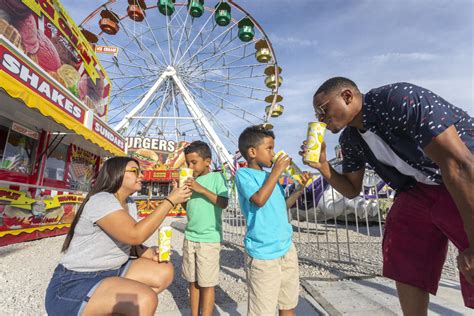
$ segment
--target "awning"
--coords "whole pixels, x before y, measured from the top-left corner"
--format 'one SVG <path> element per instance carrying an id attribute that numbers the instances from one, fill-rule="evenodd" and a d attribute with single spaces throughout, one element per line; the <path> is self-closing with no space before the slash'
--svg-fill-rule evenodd
<path id="1" fill-rule="evenodd" d="M 126 140 L 101 120 L 76 97 L 46 72 L 39 67 L 28 57 L 20 51 L 0 34 L 0 87 L 11 97 L 19 100 L 28 107 L 39 111 L 43 116 L 48 117 L 80 136 L 111 154 L 121 156 L 125 155 Z"/>

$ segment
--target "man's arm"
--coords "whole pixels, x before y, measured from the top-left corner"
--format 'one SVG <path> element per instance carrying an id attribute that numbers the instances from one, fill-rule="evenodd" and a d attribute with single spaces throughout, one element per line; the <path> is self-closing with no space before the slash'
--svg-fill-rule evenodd
<path id="1" fill-rule="evenodd" d="M 334 189 L 346 197 L 351 199 L 356 197 L 360 194 L 362 187 L 362 181 L 364 176 L 365 166 L 360 169 L 349 173 L 338 174 L 326 159 L 326 143 L 322 142 L 320 158 L 320 162 L 314 162 L 302 161 L 311 167 L 319 170 L 321 174 L 330 184 Z M 301 147 L 302 151 L 298 152 L 303 158 L 307 150 L 305 141 Z"/>
<path id="2" fill-rule="evenodd" d="M 460 253 L 457 259 L 459 269 L 469 283 L 474 285 L 474 194 L 473 190 L 474 176 L 474 156 L 461 140 L 458 135 L 455 127 L 452 125 L 437 136 L 424 148 L 424 152 L 438 165 L 441 171 L 443 182 L 450 193 L 460 213 L 463 223 L 464 229 L 467 235 L 469 245 L 467 249 Z"/>
<path id="3" fill-rule="evenodd" d="M 473 187 L 474 183 L 474 156 L 462 141 L 458 135 L 455 126 L 452 125 L 440 134 L 432 139 L 432 141 L 423 149 L 427 156 L 439 166 L 444 184 L 451 195 L 459 211 L 463 221 L 465 231 L 469 240 L 470 248 L 474 248 L 474 191 Z"/>

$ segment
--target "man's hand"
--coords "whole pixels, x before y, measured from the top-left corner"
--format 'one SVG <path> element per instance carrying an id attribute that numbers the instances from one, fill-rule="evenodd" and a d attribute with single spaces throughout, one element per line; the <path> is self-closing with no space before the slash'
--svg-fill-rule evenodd
<path id="1" fill-rule="evenodd" d="M 458 255 L 457 260 L 458 269 L 459 269 L 466 279 L 468 283 L 474 285 L 474 247 L 469 247 L 471 248 L 468 248 L 463 252 Z"/>
<path id="2" fill-rule="evenodd" d="M 187 179 L 185 183 L 191 190 L 197 193 L 198 193 L 202 194 L 206 189 L 197 182 L 194 178 L 191 177 Z"/>
<path id="3" fill-rule="evenodd" d="M 278 157 L 274 163 L 273 166 L 271 173 L 273 173 L 279 176 L 283 173 L 286 168 L 290 165 L 291 159 L 285 154 L 278 156 Z"/>

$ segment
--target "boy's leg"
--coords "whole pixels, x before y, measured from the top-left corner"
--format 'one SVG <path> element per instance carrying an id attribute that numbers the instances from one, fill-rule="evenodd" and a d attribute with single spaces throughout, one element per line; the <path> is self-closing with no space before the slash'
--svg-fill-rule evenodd
<path id="1" fill-rule="evenodd" d="M 197 283 L 198 282 L 191 282 L 190 284 L 189 282 L 190 299 L 191 315 L 193 316 L 197 316 L 199 315 L 200 303 L 200 289 Z"/>
<path id="2" fill-rule="evenodd" d="M 200 305 L 202 316 L 212 316 L 214 306 L 215 298 L 215 288 L 213 287 L 200 287 Z"/>
<path id="3" fill-rule="evenodd" d="M 446 236 L 432 221 L 432 211 L 438 200 L 437 194 L 433 190 L 434 186 L 417 184 L 417 186 L 405 192 L 400 193 L 396 198 L 393 205 L 388 214 L 386 222 L 383 243 L 383 275 L 397 282 L 397 290 L 402 310 L 408 314 L 426 314 L 429 300 L 429 293 L 436 295 L 442 269 L 447 253 L 448 240 Z"/>
<path id="4" fill-rule="evenodd" d="M 282 277 L 280 290 L 278 298 L 279 314 L 281 316 L 294 316 L 295 314 L 294 310 L 298 303 L 299 295 L 299 269 L 297 252 L 295 247 L 293 243 L 290 248 L 286 254 L 282 257 L 280 261 L 281 267 L 281 273 Z"/>
<path id="5" fill-rule="evenodd" d="M 269 260 L 259 260 L 246 255 L 247 274 L 248 296 L 248 316 L 274 316 L 277 306 L 281 282 L 281 277 L 280 258 Z"/>
<path id="6" fill-rule="evenodd" d="M 218 284 L 219 280 L 220 260 L 220 250 L 221 246 L 220 243 L 197 243 L 196 249 L 196 272 L 197 280 L 200 290 L 200 309 L 203 316 L 211 316 L 213 312 L 215 297 L 214 287 Z"/>
<path id="7" fill-rule="evenodd" d="M 193 316 L 198 315 L 199 309 L 199 288 L 197 284 L 196 271 L 196 243 L 185 239 L 184 241 L 183 248 L 182 276 L 185 280 L 189 282 L 190 302 L 191 311 Z"/>

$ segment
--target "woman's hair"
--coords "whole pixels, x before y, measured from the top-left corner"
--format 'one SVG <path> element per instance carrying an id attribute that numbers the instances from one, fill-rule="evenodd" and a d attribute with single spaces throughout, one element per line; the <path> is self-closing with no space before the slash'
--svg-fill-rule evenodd
<path id="1" fill-rule="evenodd" d="M 126 166 L 130 161 L 135 161 L 139 166 L 139 162 L 135 159 L 130 157 L 114 157 L 106 160 L 99 172 L 96 180 L 93 186 L 86 196 L 79 208 L 72 223 L 61 250 L 61 252 L 65 252 L 68 248 L 74 235 L 75 228 L 79 220 L 83 210 L 90 197 L 100 192 L 116 193 L 118 191 L 122 184 Z"/>

